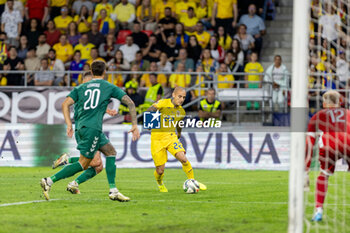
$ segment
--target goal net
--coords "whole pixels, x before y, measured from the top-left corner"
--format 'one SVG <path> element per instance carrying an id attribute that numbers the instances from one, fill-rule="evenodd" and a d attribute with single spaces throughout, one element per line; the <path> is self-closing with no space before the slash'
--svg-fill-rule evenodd
<path id="1" fill-rule="evenodd" d="M 294 25 L 293 46 L 293 86 L 292 103 L 293 111 L 301 113 L 296 109 L 305 107 L 307 122 L 295 122 L 301 118 L 292 113 L 292 122 L 294 117 L 294 127 L 292 123 L 292 143 L 289 210 L 289 232 L 350 232 L 350 202 L 347 194 L 350 189 L 347 185 L 350 177 L 346 160 L 347 149 L 335 138 L 320 139 L 322 133 L 316 133 L 312 159 L 308 174 L 305 170 L 305 138 L 306 126 L 310 119 L 323 108 L 323 95 L 329 90 L 334 90 L 340 93 L 340 106 L 349 110 L 349 90 L 350 84 L 349 80 L 350 42 L 350 0 L 313 0 L 303 1 L 295 0 L 293 20 Z M 345 125 L 348 123 L 346 113 L 334 114 L 324 122 L 327 127 L 333 123 L 337 124 L 344 121 Z M 328 144 L 333 143 L 337 151 L 332 152 L 326 151 L 323 143 Z M 296 132 L 296 124 L 305 125 L 304 133 Z M 316 213 L 321 212 L 322 221 L 317 221 Z M 317 122 L 322 122 L 321 115 L 316 115 Z M 304 187 L 308 176 L 310 187 Z M 303 60 L 300 56 L 307 56 L 307 61 Z M 337 154 L 344 154 L 343 158 L 339 158 Z M 302 29 L 307 26 L 307 33 Z M 317 125 L 317 131 L 322 132 Z M 295 96 L 299 91 L 300 97 Z M 333 173 L 332 166 L 336 166 Z M 303 92 L 306 85 L 307 91 Z M 294 146 L 300 147 L 293 150 Z M 306 70 L 304 62 L 307 62 Z M 301 87 L 301 91 L 296 89 Z M 299 189 L 303 187 L 303 192 Z M 305 40 L 307 44 L 305 49 Z"/>

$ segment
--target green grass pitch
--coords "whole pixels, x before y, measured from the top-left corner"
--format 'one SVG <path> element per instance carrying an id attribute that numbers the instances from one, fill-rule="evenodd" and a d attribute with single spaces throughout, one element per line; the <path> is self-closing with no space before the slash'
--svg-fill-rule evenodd
<path id="1" fill-rule="evenodd" d="M 73 195 L 65 191 L 67 183 L 74 178 L 71 178 L 57 182 L 50 193 L 53 201 L 6 206 L 3 205 L 7 203 L 25 202 L 43 199 L 39 182 L 41 178 L 53 174 L 53 170 L 45 167 L 35 168 L 13 168 L 1 167 L 0 172 L 0 211 L 1 221 L 0 232 L 129 232 L 239 232 L 243 233 L 252 232 L 286 232 L 288 223 L 288 172 L 267 171 L 221 170 L 195 169 L 195 178 L 209 186 L 207 191 L 201 191 L 197 194 L 185 194 L 182 189 L 182 185 L 186 177 L 181 169 L 166 169 L 164 181 L 170 193 L 159 193 L 153 175 L 153 169 L 117 169 L 117 185 L 121 192 L 130 197 L 133 201 L 126 203 L 114 202 L 108 199 L 108 186 L 105 173 L 103 172 L 80 186 L 81 195 Z M 307 206 L 307 218 L 312 216 L 312 206 Z M 340 198 L 332 201 L 344 203 Z M 330 185 L 330 193 L 335 190 Z M 334 222 L 327 221 L 327 226 Z M 350 210 L 346 209 L 347 217 Z M 328 211 L 331 217 L 332 210 Z M 318 225 L 324 227 L 324 223 Z"/>

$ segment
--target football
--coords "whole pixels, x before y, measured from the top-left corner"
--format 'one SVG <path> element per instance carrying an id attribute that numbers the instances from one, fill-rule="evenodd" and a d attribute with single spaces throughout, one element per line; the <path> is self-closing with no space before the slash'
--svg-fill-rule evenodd
<path id="1" fill-rule="evenodd" d="M 198 193 L 199 189 L 199 185 L 197 181 L 193 179 L 189 179 L 185 181 L 183 185 L 183 190 L 184 188 L 185 193 L 189 194 L 193 194 Z"/>

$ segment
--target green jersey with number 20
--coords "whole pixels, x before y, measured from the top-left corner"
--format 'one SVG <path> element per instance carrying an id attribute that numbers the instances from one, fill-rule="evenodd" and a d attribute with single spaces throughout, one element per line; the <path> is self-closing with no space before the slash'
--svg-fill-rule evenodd
<path id="1" fill-rule="evenodd" d="M 95 129 L 102 131 L 103 117 L 105 113 L 111 97 L 120 100 L 126 94 L 123 90 L 118 87 L 113 85 L 106 81 L 101 79 L 94 79 L 73 89 L 68 96 L 74 100 L 75 104 L 75 110 L 74 119 L 76 123 L 76 129 L 78 130 L 83 127 L 87 127 Z"/>

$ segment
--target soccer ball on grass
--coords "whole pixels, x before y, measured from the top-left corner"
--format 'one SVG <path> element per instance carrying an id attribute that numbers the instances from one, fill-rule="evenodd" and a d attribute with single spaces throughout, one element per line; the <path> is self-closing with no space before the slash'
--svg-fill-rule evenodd
<path id="1" fill-rule="evenodd" d="M 184 188 L 185 193 L 189 194 L 193 194 L 198 193 L 199 189 L 199 185 L 197 181 L 193 179 L 189 179 L 185 181 L 183 185 L 183 190 Z"/>

